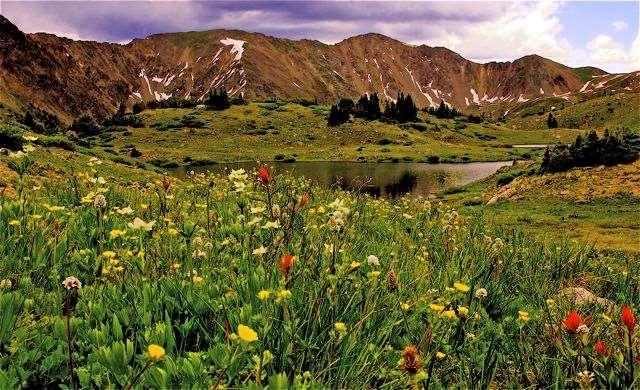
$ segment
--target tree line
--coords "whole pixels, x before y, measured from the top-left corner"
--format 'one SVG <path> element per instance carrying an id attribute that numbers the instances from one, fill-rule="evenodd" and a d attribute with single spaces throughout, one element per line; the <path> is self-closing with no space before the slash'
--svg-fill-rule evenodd
<path id="1" fill-rule="evenodd" d="M 381 111 L 379 97 L 377 93 L 367 94 L 362 95 L 355 104 L 351 98 L 341 98 L 338 103 L 331 106 L 329 116 L 327 121 L 329 126 L 336 126 L 348 121 L 352 115 L 356 117 L 368 120 L 375 120 L 382 119 L 400 122 L 406 122 L 416 120 L 418 110 L 410 95 L 399 91 L 396 101 L 386 101 L 384 111 Z"/>
<path id="2" fill-rule="evenodd" d="M 542 173 L 561 172 L 576 167 L 597 166 L 602 165 L 609 166 L 632 162 L 636 160 L 640 151 L 640 136 L 635 132 L 624 129 L 614 133 L 606 129 L 601 138 L 593 129 L 586 136 L 578 135 L 571 145 L 560 145 L 546 148 L 541 165 Z"/>

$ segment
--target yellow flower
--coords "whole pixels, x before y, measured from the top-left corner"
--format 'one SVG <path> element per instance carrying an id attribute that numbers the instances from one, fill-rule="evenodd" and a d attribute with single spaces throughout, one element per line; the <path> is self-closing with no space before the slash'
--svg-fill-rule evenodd
<path id="1" fill-rule="evenodd" d="M 607 314 L 603 313 L 602 312 L 602 317 L 606 322 L 611 323 L 612 321 L 611 316 L 610 318 Z"/>
<path id="2" fill-rule="evenodd" d="M 442 352 L 438 351 L 435 355 L 436 359 L 441 360 L 446 357 L 446 354 Z"/>
<path id="3" fill-rule="evenodd" d="M 445 307 L 443 305 L 435 304 L 434 305 L 433 303 L 428 306 L 433 310 L 437 312 L 441 312 L 444 311 Z"/>
<path id="4" fill-rule="evenodd" d="M 171 268 L 175 271 L 179 270 L 181 268 L 181 264 L 179 263 L 173 263 L 171 266 Z"/>
<path id="5" fill-rule="evenodd" d="M 410 309 L 410 305 L 406 303 L 402 303 L 401 305 L 401 309 L 404 311 L 408 311 Z"/>
<path id="6" fill-rule="evenodd" d="M 258 294 L 258 298 L 261 300 L 266 300 L 270 295 L 270 291 L 264 290 L 260 290 Z"/>
<path id="7" fill-rule="evenodd" d="M 115 258 L 118 255 L 115 252 L 111 251 L 104 251 L 102 254 L 102 256 L 106 258 L 111 259 Z"/>
<path id="8" fill-rule="evenodd" d="M 20 225 L 20 221 L 18 220 L 11 220 L 8 224 L 11 226 L 16 226 Z"/>
<path id="9" fill-rule="evenodd" d="M 201 283 L 203 281 L 203 277 L 196 275 L 194 275 L 192 279 L 194 283 Z"/>
<path id="10" fill-rule="evenodd" d="M 358 268 L 361 264 L 361 263 L 354 261 L 352 261 L 351 265 L 350 265 L 352 269 Z"/>
<path id="11" fill-rule="evenodd" d="M 345 323 L 341 322 L 337 322 L 334 324 L 334 328 L 339 332 L 346 332 L 347 329 Z"/>
<path id="12" fill-rule="evenodd" d="M 281 298 L 284 299 L 291 298 L 292 294 L 290 290 L 281 290 L 278 295 L 280 299 Z"/>
<path id="13" fill-rule="evenodd" d="M 244 342 L 248 343 L 253 342 L 258 340 L 258 336 L 256 332 L 251 328 L 247 326 L 240 324 L 238 327 L 238 335 L 240 339 Z"/>
<path id="14" fill-rule="evenodd" d="M 119 237 L 121 237 L 126 233 L 122 230 L 115 229 L 110 231 L 110 239 L 115 239 Z"/>
<path id="15" fill-rule="evenodd" d="M 526 322 L 530 320 L 529 313 L 524 311 L 518 311 L 518 319 L 524 322 Z"/>
<path id="16" fill-rule="evenodd" d="M 459 306 L 458 309 L 458 313 L 462 316 L 467 316 L 469 312 L 469 309 L 467 307 L 463 306 Z"/>
<path id="17" fill-rule="evenodd" d="M 457 282 L 453 285 L 455 289 L 461 292 L 467 292 L 471 289 L 470 288 L 469 286 L 465 284 L 460 282 Z"/>
<path id="18" fill-rule="evenodd" d="M 454 310 L 447 310 L 445 311 L 444 311 L 440 314 L 442 317 L 447 318 L 453 320 L 457 318 L 456 314 Z"/>
<path id="19" fill-rule="evenodd" d="M 157 362 L 164 358 L 165 354 L 165 352 L 164 348 L 160 346 L 155 344 L 152 344 L 148 346 L 148 353 L 149 357 L 152 361 Z"/>
<path id="20" fill-rule="evenodd" d="M 547 305 L 552 306 L 554 305 L 555 301 L 552 299 L 550 298 L 546 300 Z"/>
<path id="21" fill-rule="evenodd" d="M 177 229 L 173 228 L 169 228 L 167 231 L 169 235 L 175 236 L 176 235 L 179 233 Z"/>

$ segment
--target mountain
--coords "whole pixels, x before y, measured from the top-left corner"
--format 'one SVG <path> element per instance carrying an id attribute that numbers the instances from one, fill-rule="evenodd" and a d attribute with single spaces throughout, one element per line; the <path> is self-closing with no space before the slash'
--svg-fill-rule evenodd
<path id="1" fill-rule="evenodd" d="M 606 94 L 640 90 L 640 72 L 610 74 L 593 67 L 571 68 L 536 55 L 525 56 L 512 62 L 475 63 L 444 47 L 412 46 L 379 34 L 365 34 L 349 38 L 333 45 L 311 40 L 292 40 L 235 30 L 219 30 L 151 35 L 143 39 L 136 39 L 125 45 L 72 40 L 44 33 L 24 34 L 5 18 L 0 15 L 0 101 L 19 109 L 31 104 L 50 111 L 67 121 L 82 113 L 103 116 L 113 113 L 122 100 L 130 105 L 141 100 L 160 100 L 176 97 L 201 100 L 211 89 L 225 88 L 231 96 L 243 95 L 248 99 L 297 98 L 331 102 L 342 96 L 355 98 L 366 92 L 378 92 L 381 97 L 392 100 L 401 91 L 412 94 L 419 107 L 436 106 L 442 101 L 466 112 L 498 112 L 502 115 L 522 103 L 553 97 L 572 102 Z"/>

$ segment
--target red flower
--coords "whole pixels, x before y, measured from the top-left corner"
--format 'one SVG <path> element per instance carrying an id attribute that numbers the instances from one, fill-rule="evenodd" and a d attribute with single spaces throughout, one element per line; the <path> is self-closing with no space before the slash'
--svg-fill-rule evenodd
<path id="1" fill-rule="evenodd" d="M 562 322 L 567 332 L 572 333 L 576 333 L 578 328 L 581 324 L 582 320 L 580 316 L 577 312 L 573 311 L 572 311 L 567 314 L 567 316 Z"/>
<path id="2" fill-rule="evenodd" d="M 309 201 L 310 197 L 308 193 L 306 193 L 302 195 L 299 202 L 300 206 L 301 207 L 302 207 Z"/>
<path id="3" fill-rule="evenodd" d="M 637 322 L 637 318 L 636 317 L 628 306 L 624 306 L 622 309 L 621 318 L 622 323 L 625 325 L 630 333 L 633 332 L 635 326 Z"/>
<path id="4" fill-rule="evenodd" d="M 278 262 L 278 267 L 280 271 L 283 275 L 287 275 L 293 265 L 293 260 L 294 258 L 292 254 L 286 253 Z"/>
<path id="5" fill-rule="evenodd" d="M 259 168 L 258 171 L 260 178 L 261 183 L 266 185 L 270 180 L 271 179 L 271 175 L 267 168 L 263 166 Z"/>
<path id="6" fill-rule="evenodd" d="M 602 341 L 601 340 L 597 340 L 595 344 L 595 346 L 594 350 L 596 354 L 597 355 L 610 356 L 612 352 L 611 351 L 607 345 Z"/>

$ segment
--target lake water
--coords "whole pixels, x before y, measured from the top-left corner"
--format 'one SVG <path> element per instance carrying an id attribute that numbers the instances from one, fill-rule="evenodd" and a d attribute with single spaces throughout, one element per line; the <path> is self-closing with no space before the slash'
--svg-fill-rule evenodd
<path id="1" fill-rule="evenodd" d="M 281 171 L 287 171 L 298 176 L 303 176 L 321 185 L 365 192 L 375 196 L 396 197 L 409 193 L 415 196 L 428 196 L 437 192 L 481 180 L 491 175 L 502 167 L 512 165 L 511 161 L 504 162 L 488 162 L 437 164 L 415 163 L 368 163 L 346 162 L 318 162 L 270 163 L 266 165 L 275 167 L 276 172 Z M 256 163 L 223 163 L 205 166 L 176 168 L 172 174 L 182 178 L 190 171 L 224 173 L 234 169 L 243 168 L 249 171 L 257 168 Z"/>

